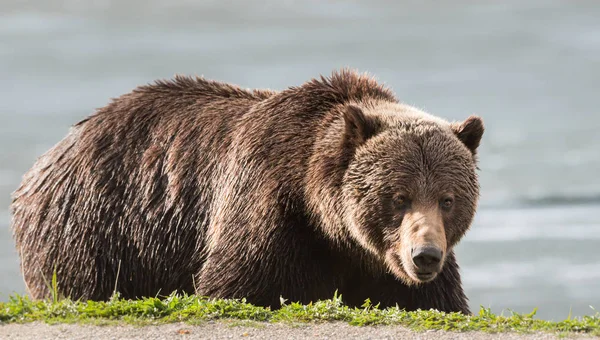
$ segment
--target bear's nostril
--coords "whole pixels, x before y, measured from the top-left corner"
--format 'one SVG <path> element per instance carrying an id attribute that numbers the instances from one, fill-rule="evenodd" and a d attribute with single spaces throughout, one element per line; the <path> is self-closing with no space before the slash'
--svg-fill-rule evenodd
<path id="1" fill-rule="evenodd" d="M 413 261 L 419 271 L 428 272 L 433 272 L 438 270 L 442 257 L 442 251 L 435 247 L 431 247 L 419 247 L 413 251 Z"/>

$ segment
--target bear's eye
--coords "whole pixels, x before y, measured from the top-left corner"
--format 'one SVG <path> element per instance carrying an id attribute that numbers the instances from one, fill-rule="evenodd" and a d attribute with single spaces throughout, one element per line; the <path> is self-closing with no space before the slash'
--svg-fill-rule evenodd
<path id="1" fill-rule="evenodd" d="M 395 208 L 400 210 L 405 209 L 409 206 L 410 202 L 406 195 L 402 195 L 404 194 L 399 194 L 394 197 L 394 204 Z"/>
<path id="2" fill-rule="evenodd" d="M 454 203 L 454 199 L 451 197 L 446 197 L 442 199 L 441 204 L 442 208 L 446 210 L 450 210 L 453 207 Z"/>

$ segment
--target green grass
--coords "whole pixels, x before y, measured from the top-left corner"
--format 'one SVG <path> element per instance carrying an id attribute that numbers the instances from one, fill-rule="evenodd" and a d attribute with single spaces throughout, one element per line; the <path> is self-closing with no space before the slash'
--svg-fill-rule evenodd
<path id="1" fill-rule="evenodd" d="M 562 335 L 572 333 L 585 333 L 593 335 L 600 335 L 600 314 L 556 322 L 535 319 L 535 311 L 530 314 L 521 314 L 513 313 L 509 316 L 499 316 L 491 313 L 489 309 L 481 308 L 477 315 L 467 316 L 456 313 L 443 313 L 431 310 L 425 311 L 407 312 L 398 308 L 379 309 L 367 302 L 360 308 L 350 308 L 344 305 L 340 296 L 335 296 L 331 299 L 306 305 L 295 303 L 285 304 L 281 309 L 273 311 L 269 309 L 251 305 L 242 300 L 213 299 L 196 296 L 182 296 L 173 294 L 164 298 L 147 298 L 140 300 L 125 300 L 116 296 L 106 302 L 84 301 L 75 301 L 57 298 L 39 301 L 31 301 L 27 296 L 13 295 L 8 302 L 0 302 L 0 323 L 23 323 L 37 321 L 52 323 L 130 324 L 143 325 L 176 322 L 184 322 L 195 324 L 210 320 L 224 320 L 254 324 L 266 322 L 302 323 L 339 321 L 358 326 L 373 325 L 401 325 L 418 331 L 431 330 L 500 332 L 534 332 L 538 331 L 557 333 Z"/>

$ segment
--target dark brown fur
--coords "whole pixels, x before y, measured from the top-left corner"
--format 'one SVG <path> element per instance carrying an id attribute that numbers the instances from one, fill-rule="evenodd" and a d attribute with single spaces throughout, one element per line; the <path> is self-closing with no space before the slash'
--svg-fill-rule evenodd
<path id="1" fill-rule="evenodd" d="M 181 77 L 141 87 L 117 99 L 73 127 L 68 136 L 38 160 L 15 193 L 12 206 L 14 234 L 28 290 L 35 299 L 48 296 L 47 282 L 56 268 L 59 292 L 72 298 L 106 300 L 116 289 L 126 299 L 176 291 L 219 297 L 242 298 L 259 305 L 278 307 L 280 297 L 305 303 L 332 297 L 337 288 L 348 304 L 359 305 L 367 298 L 383 306 L 398 305 L 409 310 L 432 308 L 469 313 L 452 248 L 467 230 L 475 212 L 478 193 L 474 154 L 481 134 L 477 137 L 477 127 L 378 112 L 383 105 L 399 105 L 392 93 L 367 76 L 344 71 L 279 92 L 244 90 L 234 86 L 195 78 Z M 431 196 L 439 184 L 456 189 L 458 209 L 445 222 L 449 248 L 443 269 L 434 282 L 415 284 L 390 268 L 385 259 L 386 250 L 399 246 L 401 218 L 385 205 L 397 185 L 402 185 L 408 167 L 424 175 L 423 166 L 429 171 L 414 187 L 418 195 Z M 412 142 L 393 146 L 400 134 L 407 134 Z M 348 221 L 360 223 L 360 231 L 353 230 Z M 435 169 L 449 170 L 442 176 Z M 379 170 L 368 164 L 382 164 Z M 374 249 L 364 248 L 367 241 Z"/>

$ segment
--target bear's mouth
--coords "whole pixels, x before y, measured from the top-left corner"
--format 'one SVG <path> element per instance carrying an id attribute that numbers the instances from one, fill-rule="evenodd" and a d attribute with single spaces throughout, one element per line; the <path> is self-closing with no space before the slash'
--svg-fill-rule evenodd
<path id="1" fill-rule="evenodd" d="M 428 282 L 434 279 L 437 275 L 437 273 L 435 272 L 426 272 L 422 273 L 420 272 L 416 272 L 416 276 L 420 282 Z"/>
<path id="2" fill-rule="evenodd" d="M 395 252 L 394 251 L 391 257 L 393 265 L 392 266 L 392 271 L 399 278 L 404 280 L 404 282 L 410 285 L 413 284 L 420 284 L 430 282 L 434 280 L 440 272 L 434 271 L 419 271 L 416 267 L 412 262 L 406 262 L 402 260 L 402 255 Z M 394 267 L 398 269 L 394 270 Z"/>
<path id="3" fill-rule="evenodd" d="M 410 285 L 420 284 L 429 282 L 435 279 L 438 274 L 437 272 L 419 272 L 415 266 L 410 263 L 405 263 L 402 259 L 401 255 L 394 251 L 389 251 L 387 254 L 387 259 L 388 267 L 392 273 L 399 279 L 403 281 L 405 284 Z"/>

